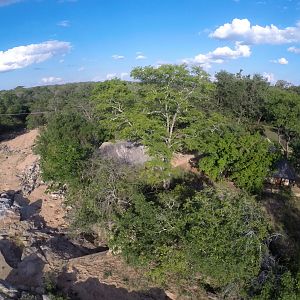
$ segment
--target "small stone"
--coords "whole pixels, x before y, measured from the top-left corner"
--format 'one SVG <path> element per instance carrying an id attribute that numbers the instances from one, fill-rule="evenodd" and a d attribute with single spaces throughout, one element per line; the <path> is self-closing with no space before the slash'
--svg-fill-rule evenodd
<path id="1" fill-rule="evenodd" d="M 17 298 L 19 294 L 18 290 L 13 287 L 5 281 L 3 280 L 1 280 L 0 283 L 0 293 L 5 296 L 7 296 L 13 298 Z M 6 299 L 8 298 L 3 298 Z"/>

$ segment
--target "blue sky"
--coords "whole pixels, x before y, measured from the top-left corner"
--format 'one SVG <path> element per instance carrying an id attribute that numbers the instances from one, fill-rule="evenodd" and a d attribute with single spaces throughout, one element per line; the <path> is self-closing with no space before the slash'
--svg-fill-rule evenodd
<path id="1" fill-rule="evenodd" d="M 184 63 L 200 65 L 211 74 L 223 69 L 233 72 L 243 69 L 245 73 L 261 73 L 273 82 L 281 78 L 295 84 L 300 84 L 298 73 L 300 66 L 300 0 L 167 0 L 0 0 L 0 89 L 13 88 L 20 85 L 27 86 L 81 81 L 104 80 L 115 76 L 129 79 L 130 70 L 137 65 L 159 65 L 163 63 Z"/>

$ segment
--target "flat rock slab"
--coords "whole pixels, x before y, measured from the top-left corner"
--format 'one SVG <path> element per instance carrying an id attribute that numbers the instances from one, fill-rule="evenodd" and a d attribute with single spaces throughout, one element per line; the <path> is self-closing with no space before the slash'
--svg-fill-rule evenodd
<path id="1" fill-rule="evenodd" d="M 4 257 L 0 251 L 0 278 L 1 280 L 5 280 L 9 275 L 13 269 L 8 265 Z"/>

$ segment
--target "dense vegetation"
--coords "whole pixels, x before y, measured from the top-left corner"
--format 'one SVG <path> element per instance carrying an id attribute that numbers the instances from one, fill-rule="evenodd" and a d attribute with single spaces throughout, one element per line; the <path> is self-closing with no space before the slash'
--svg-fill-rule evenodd
<path id="1" fill-rule="evenodd" d="M 68 200 L 73 206 L 73 224 L 85 232 L 99 227 L 111 249 L 122 254 L 129 263 L 145 269 L 146 274 L 162 286 L 175 282 L 182 291 L 189 292 L 195 297 L 204 290 L 209 290 L 224 298 L 283 299 L 300 299 L 299 263 L 297 235 L 271 221 L 263 207 L 265 199 L 264 186 L 278 159 L 285 157 L 298 169 L 300 160 L 300 89 L 280 81 L 273 87 L 260 75 L 246 76 L 241 73 L 233 74 L 223 71 L 216 74 L 216 81 L 212 82 L 202 68 L 183 65 L 164 65 L 158 68 L 142 67 L 133 69 L 131 75 L 135 82 L 127 82 L 117 79 L 98 83 L 76 84 L 55 87 L 21 88 L 0 93 L 0 112 L 6 114 L 23 112 L 18 116 L 0 116 L 0 129 L 4 132 L 13 127 L 43 127 L 35 149 L 41 156 L 41 166 L 45 180 L 68 185 Z M 127 140 L 145 146 L 151 158 L 144 166 L 128 165 L 101 157 L 98 150 L 103 141 Z M 193 172 L 189 173 L 171 166 L 174 153 L 193 154 L 195 159 Z M 288 189 L 281 190 L 287 202 L 292 201 Z M 38 111 L 48 112 L 40 115 L 28 114 Z"/>

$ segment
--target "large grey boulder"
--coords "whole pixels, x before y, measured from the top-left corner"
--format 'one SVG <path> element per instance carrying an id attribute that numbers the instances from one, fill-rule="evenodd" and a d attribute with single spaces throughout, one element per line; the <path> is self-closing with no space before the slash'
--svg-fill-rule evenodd
<path id="1" fill-rule="evenodd" d="M 128 141 L 118 141 L 114 143 L 110 142 L 106 142 L 101 145 L 99 149 L 100 150 L 100 154 L 103 158 L 110 159 L 123 163 L 136 166 L 143 166 L 146 162 L 150 160 L 150 156 L 147 153 L 145 146 L 135 143 Z"/>

